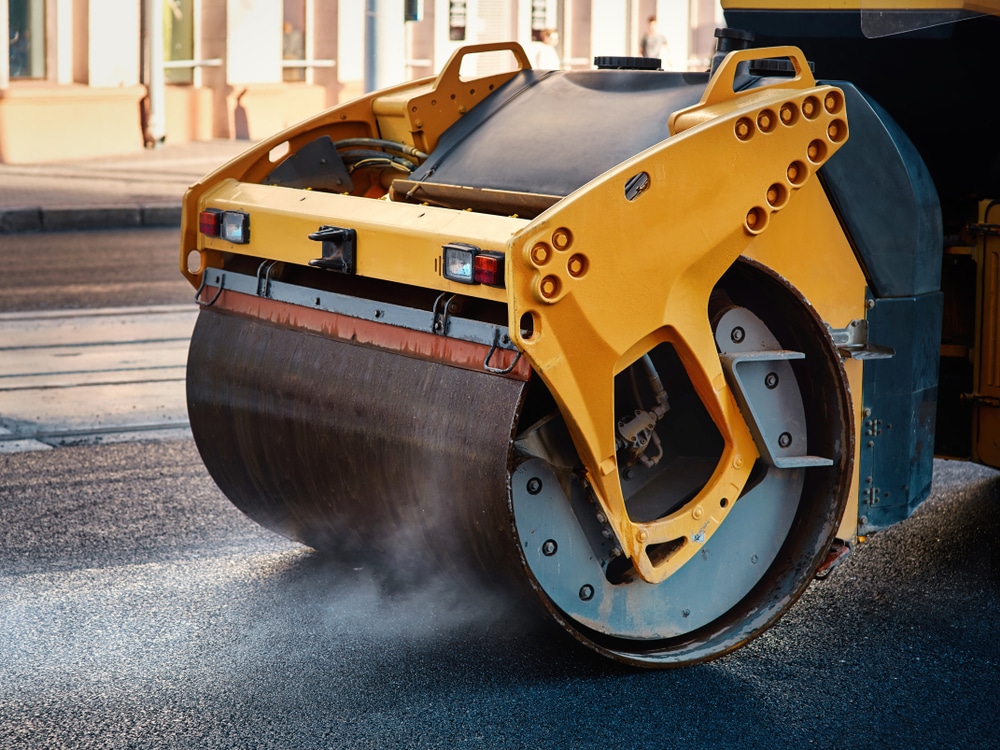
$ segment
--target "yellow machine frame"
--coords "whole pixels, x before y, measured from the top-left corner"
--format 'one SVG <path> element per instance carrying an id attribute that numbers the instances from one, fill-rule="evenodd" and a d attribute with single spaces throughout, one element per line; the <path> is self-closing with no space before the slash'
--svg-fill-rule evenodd
<path id="1" fill-rule="evenodd" d="M 458 75 L 462 57 L 477 52 L 510 50 L 522 68 L 531 67 L 518 45 L 500 44 L 460 49 L 439 76 L 355 101 L 268 139 L 190 189 L 184 200 L 181 270 L 196 287 L 206 267 L 220 266 L 223 252 L 304 265 L 317 256 L 316 243 L 307 238 L 321 224 L 340 223 L 355 228 L 359 237 L 356 274 L 507 303 L 510 336 L 555 397 L 596 496 L 623 549 L 645 581 L 661 582 L 683 565 L 718 528 L 742 490 L 759 453 L 725 378 L 707 316 L 709 294 L 727 269 L 742 256 L 759 261 L 786 280 L 832 329 L 864 317 L 866 280 L 814 174 L 849 137 L 843 93 L 833 86 L 817 86 L 802 53 L 793 46 L 732 52 L 713 77 L 699 105 L 675 113 L 670 122 L 671 137 L 593 180 L 532 220 L 361 197 L 255 184 L 275 165 L 269 155 L 327 133 L 342 137 L 390 137 L 416 147 L 432 149 L 441 133 L 481 97 L 452 97 L 456 90 L 488 93 L 514 73 L 467 82 Z M 613 379 L 655 345 L 671 343 L 725 442 L 722 458 L 709 482 L 695 498 L 665 518 L 641 524 L 629 518 L 616 470 Z M 441 247 L 454 241 L 506 254 L 506 289 L 456 284 L 441 276 Z M 195 233 L 197 213 L 207 207 L 246 211 L 253 217 L 250 243 L 241 246 Z M 793 62 L 795 77 L 744 94 L 732 91 L 736 66 L 750 58 L 785 57 Z M 855 476 L 840 535 L 852 539 L 856 531 L 857 490 L 856 461 Z M 667 558 L 654 562 L 647 553 L 651 544 L 684 540 Z M 860 395 L 861 363 L 844 363 L 851 390 Z M 854 428 L 861 423 L 857 397 Z"/>

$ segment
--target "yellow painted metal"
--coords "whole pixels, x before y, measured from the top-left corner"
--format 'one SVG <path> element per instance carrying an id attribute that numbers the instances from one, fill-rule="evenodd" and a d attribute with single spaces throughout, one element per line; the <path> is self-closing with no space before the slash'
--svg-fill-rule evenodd
<path id="1" fill-rule="evenodd" d="M 250 213 L 250 244 L 234 245 L 219 238 L 199 236 L 200 248 L 302 265 L 321 255 L 321 244 L 307 238 L 323 224 L 355 228 L 358 237 L 357 246 L 356 274 L 501 302 L 508 301 L 505 289 L 479 285 L 466 285 L 446 280 L 441 273 L 442 246 L 449 242 L 465 242 L 486 250 L 504 252 L 510 237 L 526 225 L 529 220 L 343 195 L 243 183 L 228 178 L 203 195 L 202 204 L 225 210 L 240 210 Z"/>
<path id="2" fill-rule="evenodd" d="M 438 76 L 406 83 L 376 92 L 331 109 L 260 142 L 190 187 L 183 200 L 181 231 L 180 270 L 194 287 L 199 286 L 203 269 L 219 260 L 210 253 L 216 249 L 281 260 L 275 255 L 284 253 L 285 240 L 280 234 L 285 221 L 295 212 L 288 203 L 309 199 L 314 206 L 322 203 L 319 192 L 295 191 L 293 199 L 275 192 L 264 194 L 251 190 L 267 176 L 285 154 L 297 152 L 304 145 L 325 135 L 336 141 L 347 138 L 383 138 L 400 142 L 427 152 L 433 148 L 443 132 L 490 93 L 522 70 L 532 67 L 523 49 L 515 42 L 466 46 L 456 51 Z M 212 207 L 238 208 L 242 197 L 250 198 L 248 191 L 262 202 L 248 202 L 243 210 L 254 208 L 252 236 L 258 224 L 266 224 L 268 237 L 279 240 L 267 250 L 255 238 L 252 246 L 232 246 L 227 243 L 209 242 L 198 232 L 198 215 L 212 200 Z M 518 65 L 517 69 L 473 80 L 463 79 L 460 74 L 462 63 L 469 55 L 508 51 Z M 343 216 L 346 225 L 353 226 L 353 211 L 371 214 L 357 204 L 336 207 L 322 224 L 331 224 L 333 216 Z M 449 221 L 440 217 L 422 223 L 440 225 Z M 286 251 L 302 262 L 307 252 Z M 443 280 L 439 278 L 426 286 L 439 287 Z M 270 212 L 270 200 L 276 201 L 277 211 Z M 420 272 L 413 283 L 424 283 Z M 501 247 L 508 235 L 500 233 Z M 480 296 L 497 297 L 496 293 L 487 292 Z M 260 190 L 281 191 L 273 187 Z M 285 227 L 297 230 L 299 225 Z"/>
<path id="3" fill-rule="evenodd" d="M 256 184 L 273 168 L 272 150 L 295 149 L 324 133 L 336 138 L 382 136 L 402 103 L 415 103 L 454 84 L 450 75 L 403 86 L 337 108 L 262 143 L 193 187 L 186 195 L 181 265 L 196 286 L 201 270 L 186 268 L 188 251 L 199 253 L 202 268 L 224 252 L 303 265 L 319 256 L 320 246 L 307 236 L 323 224 L 350 226 L 359 232 L 357 274 L 509 303 L 512 334 L 559 401 L 597 494 L 624 548 L 646 581 L 661 581 L 684 563 L 722 522 L 742 490 L 757 451 L 724 379 L 707 319 L 707 294 L 740 253 L 764 262 L 797 286 L 835 328 L 863 315 L 863 278 L 817 180 L 809 178 L 848 136 L 842 96 L 834 87 L 816 87 L 800 52 L 793 47 L 733 53 L 723 64 L 699 105 L 675 114 L 670 125 L 677 135 L 600 177 L 531 222 L 521 219 Z M 727 444 L 723 458 L 704 491 L 676 514 L 652 523 L 636 524 L 627 517 L 615 468 L 612 383 L 616 375 L 661 341 L 673 344 Z M 454 240 L 509 253 L 507 290 L 450 283 L 440 273 L 441 245 Z M 794 78 L 748 94 L 731 91 L 735 65 L 745 59 L 788 56 L 798 71 Z M 239 246 L 197 234 L 197 214 L 206 207 L 247 211 L 251 216 L 251 243 Z M 660 561 L 651 546 L 683 539 L 684 545 Z M 530 317 L 534 335 L 524 339 L 517 332 L 525 315 Z M 636 186 L 634 201 L 625 196 L 625 182 L 643 173 Z M 860 393 L 860 366 L 848 365 L 852 386 Z M 432 128 L 441 130 L 462 114 L 457 110 Z M 808 238 L 811 253 L 797 252 L 800 238 Z M 448 67 L 457 81 L 459 54 Z M 509 49 L 509 45 L 487 45 L 476 50 Z"/>
<path id="4" fill-rule="evenodd" d="M 204 246 L 204 236 L 199 233 L 199 214 L 208 205 L 207 198 L 209 194 L 216 196 L 238 184 L 258 183 L 266 177 L 285 153 L 294 153 L 301 147 L 318 137 L 329 135 L 334 139 L 378 136 L 377 125 L 371 112 L 372 95 L 331 110 L 262 141 L 192 185 L 186 192 L 182 204 L 180 259 L 180 271 L 195 288 L 199 286 L 204 269 L 210 265 L 218 266 L 217 260 Z M 197 259 L 198 263 L 192 263 L 191 255 Z"/>
<path id="5" fill-rule="evenodd" d="M 973 360 L 973 387 L 974 397 L 972 455 L 974 461 L 995 467 L 1000 467 L 1000 236 L 987 233 L 981 236 L 976 247 L 977 285 L 976 344 Z M 979 208 L 979 223 L 996 226 L 1000 224 L 1000 201 L 982 201 Z"/>
<path id="6" fill-rule="evenodd" d="M 536 218 L 514 237 L 510 245 L 507 282 L 511 295 L 509 331 L 559 403 L 595 494 L 622 547 L 643 579 L 653 584 L 666 579 L 695 554 L 721 524 L 742 491 L 758 452 L 725 379 L 708 318 L 708 300 L 714 285 L 756 237 L 781 220 L 781 212 L 848 136 L 843 94 L 833 86 L 816 86 L 800 51 L 794 48 L 737 51 L 726 57 L 698 105 L 675 115 L 676 135 L 612 169 Z M 617 471 L 613 385 L 614 376 L 662 341 L 672 344 L 724 441 L 721 459 L 708 483 L 696 497 L 668 517 L 637 524 L 628 516 Z M 752 58 L 788 56 L 797 70 L 791 81 L 746 95 L 731 90 L 736 65 Z M 531 320 L 531 336 L 521 335 L 522 323 Z"/>
<path id="7" fill-rule="evenodd" d="M 522 69 L 531 69 L 531 64 L 521 45 L 514 41 L 464 46 L 455 51 L 434 81 L 416 90 L 406 89 L 380 96 L 373 102 L 373 110 L 378 118 L 382 137 L 411 144 L 428 153 L 434 149 L 441 134 L 457 120 Z M 513 70 L 476 79 L 463 79 L 460 74 L 463 63 L 470 55 L 509 52 L 519 67 Z"/>
<path id="8" fill-rule="evenodd" d="M 803 295 L 823 320 L 833 328 L 846 328 L 852 320 L 864 319 L 866 314 L 865 300 L 866 280 L 862 270 L 822 187 L 818 180 L 810 180 L 782 212 L 781 221 L 774 222 L 766 232 L 754 238 L 743 254 L 762 263 L 781 276 Z M 846 540 L 855 539 L 857 531 L 860 442 L 856 441 L 852 487 L 837 536 Z M 859 360 L 847 359 L 844 364 L 852 396 L 854 432 L 857 436 L 861 422 L 863 362 Z"/>

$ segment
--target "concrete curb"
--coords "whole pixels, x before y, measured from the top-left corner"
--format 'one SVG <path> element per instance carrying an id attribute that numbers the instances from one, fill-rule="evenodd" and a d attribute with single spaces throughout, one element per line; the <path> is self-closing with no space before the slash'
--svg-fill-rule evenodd
<path id="1" fill-rule="evenodd" d="M 0 235 L 33 232 L 47 232 L 95 229 L 107 229 L 180 226 L 181 205 L 173 203 L 127 206 L 57 207 L 39 207 L 6 209 L 0 208 Z"/>

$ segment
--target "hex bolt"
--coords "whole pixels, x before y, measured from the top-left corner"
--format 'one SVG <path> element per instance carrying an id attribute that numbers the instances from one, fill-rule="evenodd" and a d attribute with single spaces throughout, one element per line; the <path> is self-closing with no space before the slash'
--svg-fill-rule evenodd
<path id="1" fill-rule="evenodd" d="M 592 599 L 594 595 L 594 587 L 588 584 L 584 584 L 579 591 L 579 596 L 582 601 L 588 601 Z"/>
<path id="2" fill-rule="evenodd" d="M 552 539 L 548 539 L 543 543 L 542 548 L 542 552 L 544 556 L 550 557 L 556 554 L 558 547 L 556 541 Z"/>
<path id="3" fill-rule="evenodd" d="M 540 479 L 536 477 L 532 477 L 532 478 L 528 480 L 526 487 L 528 494 L 535 495 L 539 494 L 542 488 L 542 483 Z"/>
<path id="4" fill-rule="evenodd" d="M 779 435 L 778 440 L 778 445 L 782 448 L 787 448 L 791 445 L 792 441 L 792 437 L 789 432 L 784 432 Z"/>
<path id="5" fill-rule="evenodd" d="M 689 609 L 685 609 L 683 610 L 682 611 L 682 617 L 686 618 L 690 616 L 690 611 Z"/>
<path id="6" fill-rule="evenodd" d="M 735 343 L 740 343 L 744 340 L 745 336 L 745 332 L 742 327 L 736 326 L 731 332 L 730 336 L 731 340 Z"/>

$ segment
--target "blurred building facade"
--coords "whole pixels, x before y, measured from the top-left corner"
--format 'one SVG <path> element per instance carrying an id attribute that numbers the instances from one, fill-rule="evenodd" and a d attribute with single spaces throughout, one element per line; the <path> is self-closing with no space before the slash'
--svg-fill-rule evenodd
<path id="1" fill-rule="evenodd" d="M 542 29 L 556 29 L 556 50 L 564 68 L 589 68 L 595 55 L 636 55 L 649 17 L 656 15 L 668 48 L 663 67 L 678 70 L 706 70 L 714 47 L 713 30 L 722 23 L 717 0 L 336 0 L 0 0 L 0 163 L 31 163 L 127 153 L 167 142 L 228 138 L 257 140 L 323 109 L 382 86 L 435 74 L 458 46 L 515 39 L 529 48 L 538 44 Z"/>

